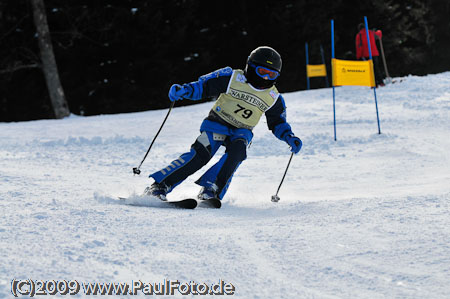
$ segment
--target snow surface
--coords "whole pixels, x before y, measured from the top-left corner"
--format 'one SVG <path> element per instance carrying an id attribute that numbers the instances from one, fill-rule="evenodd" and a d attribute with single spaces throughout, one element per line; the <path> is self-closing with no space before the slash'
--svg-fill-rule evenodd
<path id="1" fill-rule="evenodd" d="M 205 209 L 185 210 L 158 208 L 138 196 L 151 182 L 146 175 L 166 165 L 188 149 L 199 133 L 198 129 L 213 103 L 207 103 L 174 109 L 142 168 L 143 176 L 132 176 L 132 168 L 138 166 L 168 110 L 87 117 L 72 116 L 63 120 L 45 120 L 0 124 L 0 297 L 11 297 L 11 279 L 74 280 L 89 282 L 130 282 L 134 280 L 161 282 L 165 279 L 213 283 L 223 280 L 234 285 L 236 298 L 450 298 L 450 72 L 422 77 L 408 76 L 401 82 L 377 89 L 382 135 L 377 134 L 377 128 L 373 91 L 365 87 L 341 87 L 336 89 L 337 127 L 337 143 L 333 139 L 332 89 L 320 89 L 285 94 L 289 119 L 294 131 L 305 142 L 301 152 L 294 157 L 280 192 L 280 203 L 271 203 L 290 156 L 289 146 L 275 138 L 267 128 L 264 118 L 254 131 L 255 135 L 246 160 L 239 169 L 220 210 Z M 171 194 L 171 199 L 195 196 L 200 188 L 193 182 L 204 172 L 202 168 Z M 129 196 L 145 205 L 141 207 L 119 204 L 117 196 Z M 218 160 L 221 150 L 210 163 Z"/>

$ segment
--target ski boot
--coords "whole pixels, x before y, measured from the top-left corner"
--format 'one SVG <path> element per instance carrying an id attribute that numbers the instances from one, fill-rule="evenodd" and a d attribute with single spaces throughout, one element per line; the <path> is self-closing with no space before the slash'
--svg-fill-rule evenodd
<path id="1" fill-rule="evenodd" d="M 208 200 L 214 198 L 218 198 L 218 193 L 217 195 L 218 187 L 215 183 L 207 187 L 203 187 L 197 197 L 200 200 Z"/>
<path id="2" fill-rule="evenodd" d="M 197 197 L 200 201 L 200 205 L 201 207 L 212 208 L 220 208 L 221 206 L 221 201 L 219 198 L 218 190 L 218 186 L 215 184 L 213 184 L 207 187 L 203 187 Z"/>
<path id="3" fill-rule="evenodd" d="M 169 187 L 162 183 L 158 183 L 154 182 L 150 187 L 146 187 L 145 192 L 144 190 L 144 195 L 151 196 L 155 197 L 163 201 L 167 201 L 167 197 L 166 196 L 169 190 Z"/>

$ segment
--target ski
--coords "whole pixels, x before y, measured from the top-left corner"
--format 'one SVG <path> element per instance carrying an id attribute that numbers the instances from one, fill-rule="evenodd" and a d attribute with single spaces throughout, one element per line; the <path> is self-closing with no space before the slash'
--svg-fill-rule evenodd
<path id="1" fill-rule="evenodd" d="M 176 201 L 162 201 L 162 202 L 174 207 L 178 208 L 189 209 L 195 209 L 197 206 L 197 202 L 196 200 L 191 198 L 186 198 L 188 199 L 184 199 Z"/>
<path id="2" fill-rule="evenodd" d="M 212 208 L 217 209 L 221 208 L 221 200 L 217 198 L 213 198 L 205 200 L 197 200 L 193 198 L 187 198 L 179 200 L 170 201 L 166 201 L 155 198 L 155 200 L 150 203 L 144 200 L 145 201 L 140 200 L 136 201 L 132 198 L 119 197 L 119 199 L 123 204 L 135 206 L 142 206 L 162 208 L 167 207 L 173 208 L 190 209 L 195 209 L 197 206 L 203 208 Z"/>
<path id="3" fill-rule="evenodd" d="M 169 207 L 185 209 L 195 209 L 197 206 L 197 200 L 190 198 L 180 200 L 172 201 L 166 201 L 160 200 L 155 202 L 156 205 L 148 205 L 140 203 L 128 203 L 126 202 L 130 199 L 122 197 L 119 197 L 119 200 L 123 202 L 128 205 L 137 206 L 161 207 Z"/>
<path id="4" fill-rule="evenodd" d="M 199 201 L 199 207 L 208 208 L 214 208 L 218 209 L 221 208 L 221 200 L 217 198 L 210 198 L 212 199 L 200 200 Z"/>

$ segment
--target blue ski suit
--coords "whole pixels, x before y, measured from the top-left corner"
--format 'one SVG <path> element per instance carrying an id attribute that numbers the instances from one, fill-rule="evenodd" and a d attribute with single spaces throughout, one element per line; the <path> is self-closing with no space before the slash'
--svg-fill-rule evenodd
<path id="1" fill-rule="evenodd" d="M 236 126 L 219 116 L 220 108 L 216 104 L 202 123 L 200 129 L 201 134 L 191 146 L 190 151 L 183 154 L 177 159 L 173 161 L 166 167 L 150 175 L 156 182 L 166 184 L 169 192 L 191 175 L 208 163 L 220 147 L 224 145 L 226 150 L 221 159 L 202 175 L 196 182 L 200 186 L 208 187 L 213 184 L 217 185 L 219 198 L 223 199 L 231 181 L 233 175 L 241 163 L 247 158 L 246 150 L 253 137 L 252 127 L 246 126 Z M 240 71 L 240 80 L 248 85 L 242 71 L 226 67 L 201 77 L 196 81 L 182 85 L 188 92 L 182 97 L 191 100 L 198 100 L 208 98 L 219 97 L 223 94 L 228 92 L 235 72 Z M 272 104 L 264 113 L 266 117 L 268 127 L 278 139 L 285 141 L 294 134 L 286 120 L 286 107 L 283 97 L 277 93 Z"/>

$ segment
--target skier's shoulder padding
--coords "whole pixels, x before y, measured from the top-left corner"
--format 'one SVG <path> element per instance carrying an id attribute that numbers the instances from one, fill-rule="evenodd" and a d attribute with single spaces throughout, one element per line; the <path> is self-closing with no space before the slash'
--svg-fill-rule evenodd
<path id="1" fill-rule="evenodd" d="M 226 67 L 219 69 L 207 74 L 200 77 L 199 76 L 199 81 L 207 81 L 214 78 L 218 78 L 224 76 L 231 76 L 233 72 L 233 70 L 232 68 L 227 66 L 228 67 Z"/>

